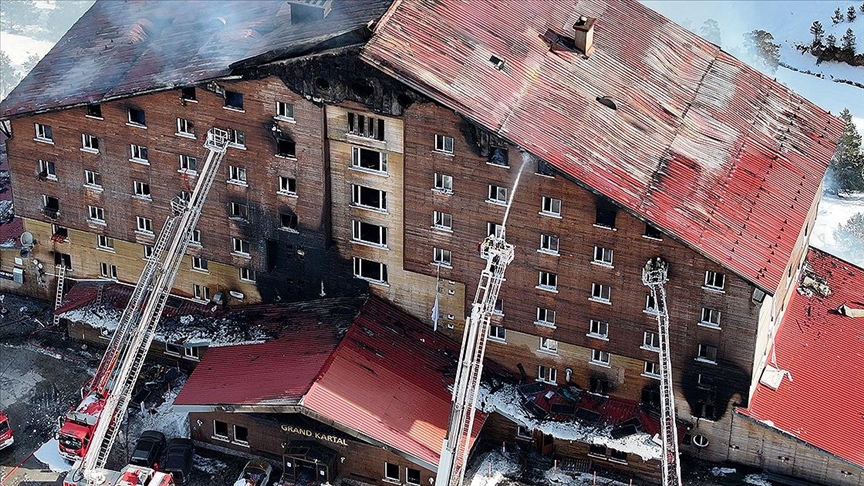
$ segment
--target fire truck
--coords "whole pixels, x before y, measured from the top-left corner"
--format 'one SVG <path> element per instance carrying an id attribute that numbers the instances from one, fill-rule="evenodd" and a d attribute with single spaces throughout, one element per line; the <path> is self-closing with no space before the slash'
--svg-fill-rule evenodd
<path id="1" fill-rule="evenodd" d="M 0 450 L 4 449 L 14 444 L 14 439 L 13 432 L 9 424 L 8 417 L 0 410 Z"/>
<path id="2" fill-rule="evenodd" d="M 60 456 L 71 462 L 78 460 L 84 455 L 92 439 L 94 430 L 105 405 L 105 398 L 94 391 L 87 395 L 76 408 L 60 418 L 60 427 L 57 436 Z"/>

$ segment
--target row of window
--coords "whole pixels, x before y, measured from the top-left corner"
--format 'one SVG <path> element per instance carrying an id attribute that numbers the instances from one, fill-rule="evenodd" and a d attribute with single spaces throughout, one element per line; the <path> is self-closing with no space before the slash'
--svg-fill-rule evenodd
<path id="1" fill-rule="evenodd" d="M 149 163 L 148 149 L 145 145 L 130 144 L 130 161 L 141 163 Z M 86 152 L 95 153 L 100 153 L 100 145 L 99 138 L 93 135 L 84 133 L 81 136 L 82 143 L 81 150 Z M 194 129 L 194 123 L 190 120 L 177 117 L 177 131 L 175 135 L 182 136 L 188 138 L 195 138 Z M 50 126 L 37 123 L 35 125 L 35 140 L 48 143 L 54 143 L 52 130 Z M 228 129 L 230 144 L 235 147 L 245 147 L 245 135 L 243 131 L 234 129 Z M 293 151 L 293 147 L 288 145 L 284 146 L 280 145 L 278 155 L 283 155 L 294 156 Z M 286 153 L 281 154 L 283 148 Z"/>

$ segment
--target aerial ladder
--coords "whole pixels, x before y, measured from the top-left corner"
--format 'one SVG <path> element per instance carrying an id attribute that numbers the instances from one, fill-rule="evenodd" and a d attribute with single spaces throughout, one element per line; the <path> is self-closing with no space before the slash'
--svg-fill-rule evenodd
<path id="1" fill-rule="evenodd" d="M 443 444 L 435 484 L 441 486 L 462 486 L 473 427 L 476 399 L 478 394 L 488 331 L 491 318 L 507 266 L 514 260 L 514 246 L 506 242 L 503 225 L 499 234 L 491 234 L 483 242 L 480 249 L 481 257 L 487 261 L 481 274 L 470 315 L 465 324 L 457 370 L 452 393 L 451 408 L 447 431 Z"/>
<path id="2" fill-rule="evenodd" d="M 669 334 L 669 318 L 666 303 L 666 297 L 665 284 L 668 280 L 668 263 L 659 257 L 649 259 L 642 271 L 642 281 L 649 289 L 657 310 L 656 317 L 658 322 L 660 379 L 661 419 L 661 436 L 663 449 L 662 464 L 662 486 L 681 486 L 681 474 L 678 449 L 678 434 L 676 424 L 676 416 L 670 355 Z"/>
<path id="3" fill-rule="evenodd" d="M 82 394 L 88 398 L 105 401 L 83 457 L 68 475 L 63 486 L 93 486 L 111 484 L 110 472 L 103 469 L 132 396 L 133 389 L 142 368 L 157 325 L 169 296 L 181 262 L 201 213 L 202 206 L 211 188 L 229 142 L 228 132 L 213 127 L 208 131 L 204 145 L 209 152 L 191 196 L 187 199 L 176 197 L 170 202 L 172 214 L 167 218 L 127 305 L 95 375 Z"/>

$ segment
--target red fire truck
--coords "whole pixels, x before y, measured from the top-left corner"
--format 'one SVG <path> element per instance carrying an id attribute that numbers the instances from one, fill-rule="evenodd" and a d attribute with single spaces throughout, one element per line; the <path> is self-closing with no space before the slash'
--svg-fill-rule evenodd
<path id="1" fill-rule="evenodd" d="M 13 432 L 9 424 L 8 417 L 0 410 L 0 450 L 10 446 L 14 443 L 14 439 Z"/>
<path id="2" fill-rule="evenodd" d="M 75 410 L 70 411 L 64 416 L 60 418 L 60 428 L 57 436 L 60 456 L 71 462 L 77 461 L 83 457 L 92 440 L 94 431 L 105 405 L 106 401 L 99 393 L 94 391 L 85 397 Z"/>

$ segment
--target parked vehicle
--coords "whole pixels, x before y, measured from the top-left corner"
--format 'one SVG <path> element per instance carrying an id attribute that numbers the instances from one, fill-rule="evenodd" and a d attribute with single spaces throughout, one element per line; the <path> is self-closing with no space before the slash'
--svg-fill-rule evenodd
<path id="1" fill-rule="evenodd" d="M 97 424 L 106 402 L 106 398 L 96 392 L 92 392 L 83 399 L 76 409 L 59 418 L 60 428 L 57 436 L 60 456 L 71 462 L 75 462 L 83 457 L 88 448 Z"/>
<path id="2" fill-rule="evenodd" d="M 116 471 L 101 469 L 95 471 L 104 479 L 97 484 L 107 486 L 176 486 L 170 474 L 162 473 L 146 467 L 132 465 L 128 465 L 120 471 Z M 89 480 L 82 476 L 71 477 L 71 473 L 64 479 L 63 486 L 88 486 L 91 484 Z"/>
<path id="3" fill-rule="evenodd" d="M 130 457 L 129 464 L 151 468 L 158 462 L 166 444 L 166 439 L 163 433 L 153 430 L 149 430 L 142 432 Z"/>
<path id="4" fill-rule="evenodd" d="M 179 486 L 184 486 L 187 482 L 192 468 L 194 452 L 194 445 L 192 439 L 180 438 L 170 439 L 166 448 L 164 460 L 162 464 L 162 472 L 169 473 L 173 476 L 175 483 Z"/>
<path id="5" fill-rule="evenodd" d="M 250 460 L 245 466 L 240 476 L 234 484 L 234 486 L 266 486 L 269 482 L 273 469 L 271 464 L 262 460 Z"/>
<path id="6" fill-rule="evenodd" d="M 13 432 L 9 424 L 8 417 L 0 410 L 0 450 L 10 446 L 14 443 L 14 439 Z"/>

